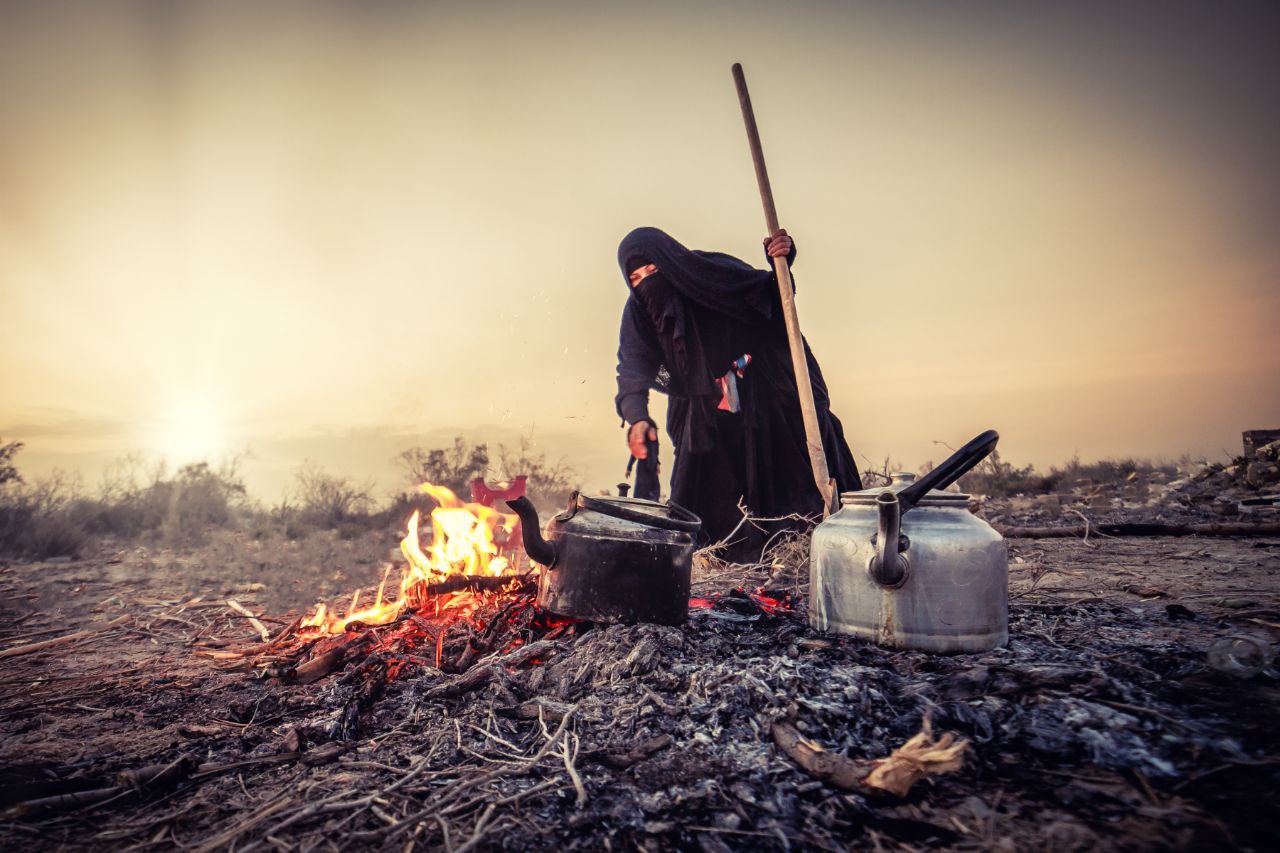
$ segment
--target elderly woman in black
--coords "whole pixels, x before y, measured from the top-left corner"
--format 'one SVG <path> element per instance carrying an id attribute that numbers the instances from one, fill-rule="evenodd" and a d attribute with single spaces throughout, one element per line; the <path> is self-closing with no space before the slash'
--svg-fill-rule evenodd
<path id="1" fill-rule="evenodd" d="M 628 447 L 639 464 L 635 496 L 658 499 L 657 462 L 658 430 L 647 409 L 650 388 L 669 396 L 666 429 L 675 452 L 670 498 L 703 518 L 702 544 L 720 542 L 738 529 L 725 545 L 729 559 L 755 557 L 768 531 L 799 525 L 788 521 L 741 524 L 740 502 L 753 518 L 821 517 L 823 501 L 814 483 L 775 273 L 756 269 L 729 254 L 688 249 L 657 228 L 637 228 L 621 241 L 617 258 L 630 292 L 622 317 L 618 355 L 616 409 L 628 428 Z M 832 412 L 822 373 L 806 342 L 805 349 L 827 463 L 840 491 L 861 489 L 860 478 L 839 421 Z M 767 257 L 795 259 L 794 241 L 784 234 L 764 240 Z"/>

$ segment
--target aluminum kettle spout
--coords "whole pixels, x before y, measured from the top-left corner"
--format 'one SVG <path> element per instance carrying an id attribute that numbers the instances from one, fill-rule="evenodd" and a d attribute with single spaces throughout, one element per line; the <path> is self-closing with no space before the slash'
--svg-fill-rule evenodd
<path id="1" fill-rule="evenodd" d="M 548 568 L 554 568 L 558 555 L 555 543 L 548 541 L 542 536 L 540 521 L 535 507 L 527 497 L 506 501 L 507 506 L 520 517 L 524 550 L 534 561 Z"/>
<path id="2" fill-rule="evenodd" d="M 879 517 L 878 530 L 876 536 L 876 551 L 871 560 L 870 574 L 877 583 L 889 587 L 898 586 L 904 581 L 907 569 L 907 560 L 899 551 L 904 550 L 901 533 L 901 507 L 897 494 L 886 490 L 876 497 L 876 504 Z"/>

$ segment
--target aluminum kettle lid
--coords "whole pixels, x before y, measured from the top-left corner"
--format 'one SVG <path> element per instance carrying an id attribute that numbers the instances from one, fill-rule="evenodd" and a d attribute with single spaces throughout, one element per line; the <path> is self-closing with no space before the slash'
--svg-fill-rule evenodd
<path id="1" fill-rule="evenodd" d="M 841 493 L 841 505 L 874 505 L 877 496 L 887 490 L 896 493 L 908 487 L 917 479 L 915 473 L 897 472 L 892 475 L 892 481 L 887 487 L 883 486 L 856 491 Z M 926 506 L 955 507 L 967 506 L 971 496 L 965 493 L 932 489 L 916 506 Z"/>

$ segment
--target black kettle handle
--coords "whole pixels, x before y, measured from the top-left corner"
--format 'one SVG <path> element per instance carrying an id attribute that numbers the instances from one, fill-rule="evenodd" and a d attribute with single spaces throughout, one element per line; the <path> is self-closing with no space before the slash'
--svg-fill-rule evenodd
<path id="1" fill-rule="evenodd" d="M 995 449 L 999 436 L 995 430 L 988 430 L 970 441 L 959 450 L 921 478 L 899 492 L 897 497 L 903 514 L 912 508 L 933 489 L 946 489 L 983 460 Z"/>
<path id="2" fill-rule="evenodd" d="M 577 498 L 584 508 L 609 516 L 656 528 L 694 533 L 701 529 L 701 519 L 690 511 L 672 502 L 663 505 L 671 511 L 671 517 L 665 518 L 652 514 L 630 509 L 615 502 L 602 500 L 578 493 Z"/>

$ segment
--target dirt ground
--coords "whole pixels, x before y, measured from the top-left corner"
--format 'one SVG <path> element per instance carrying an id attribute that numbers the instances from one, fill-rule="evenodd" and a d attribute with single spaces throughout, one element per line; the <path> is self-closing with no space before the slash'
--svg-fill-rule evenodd
<path id="1" fill-rule="evenodd" d="M 988 654 L 949 657 L 886 651 L 853 639 L 816 635 L 803 614 L 807 570 L 799 547 L 779 571 L 700 563 L 694 592 L 710 594 L 767 583 L 796 594 L 795 611 L 775 615 L 719 606 L 694 612 L 685 627 L 596 626 L 557 640 L 542 665 L 507 668 L 472 693 L 451 690 L 457 678 L 428 666 L 403 672 L 367 707 L 353 735 L 335 740 L 324 735 L 358 686 L 358 666 L 308 685 L 287 684 L 195 652 L 256 644 L 257 631 L 225 602 L 234 598 L 276 633 L 305 607 L 375 585 L 396 538 L 392 530 L 347 541 L 322 533 L 301 541 L 252 539 L 223 530 L 201 547 L 182 551 L 106 544 L 89 560 L 0 566 L 0 652 L 129 618 L 112 628 L 36 652 L 0 659 L 0 842 L 5 848 L 272 849 L 843 849 L 847 848 L 1270 849 L 1272 796 L 1280 779 L 1280 742 L 1274 720 L 1280 696 L 1274 671 L 1239 679 L 1208 667 L 1205 651 L 1217 638 L 1245 632 L 1275 641 L 1280 630 L 1280 539 L 1157 539 L 1011 540 L 1010 643 Z M 775 746 L 770 727 L 784 720 L 827 749 L 854 758 L 882 758 L 919 730 L 925 718 L 971 743 L 964 769 L 922 782 L 903 799 L 831 786 L 808 775 Z M 183 766 L 154 784 L 119 772 Z M 97 802 L 48 801 L 103 790 Z"/>

